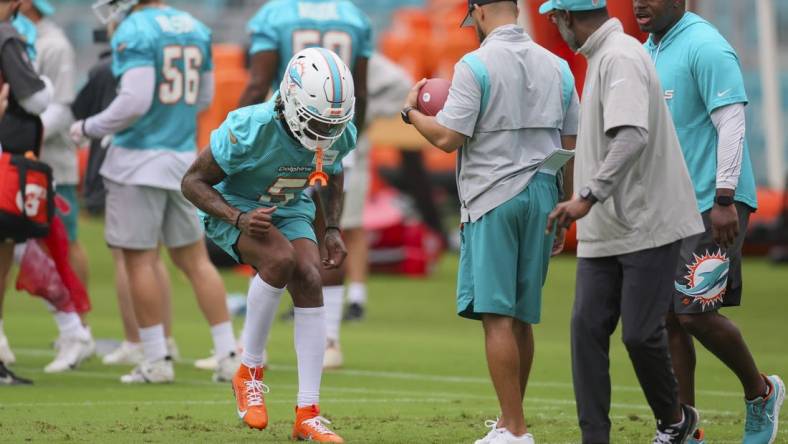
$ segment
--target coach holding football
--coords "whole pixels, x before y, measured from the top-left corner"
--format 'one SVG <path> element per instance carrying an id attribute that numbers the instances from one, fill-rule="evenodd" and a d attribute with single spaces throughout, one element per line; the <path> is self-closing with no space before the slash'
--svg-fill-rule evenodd
<path id="1" fill-rule="evenodd" d="M 703 232 L 703 224 L 696 206 L 695 194 L 657 74 L 649 56 L 637 40 L 625 34 L 619 21 L 608 16 L 605 0 L 550 0 L 541 5 L 540 12 L 549 15 L 570 47 L 588 59 L 588 72 L 582 100 L 576 158 L 574 184 L 580 190 L 572 200 L 558 205 L 551 215 L 547 225 L 568 226 L 578 218 L 578 262 L 575 300 L 571 324 L 573 382 L 583 443 L 610 443 L 610 409 L 609 340 L 621 317 L 623 340 L 646 398 L 657 420 L 657 433 L 654 443 L 683 443 L 696 427 L 699 415 L 692 407 L 679 404 L 676 379 L 672 371 L 664 320 L 672 299 L 674 275 L 682 239 Z"/>
<path id="2" fill-rule="evenodd" d="M 424 80 L 414 86 L 405 104 L 403 119 L 414 126 L 429 142 L 446 152 L 459 151 L 456 176 L 461 204 L 462 236 L 457 295 L 457 309 L 460 316 L 481 320 L 484 328 L 488 366 L 501 408 L 501 417 L 478 443 L 533 443 L 523 416 L 523 398 L 533 356 L 532 324 L 540 322 L 541 292 L 552 251 L 560 251 L 563 244 L 563 228 L 557 237 L 543 235 L 548 215 L 557 202 L 559 193 L 555 171 L 545 172 L 539 169 L 540 162 L 561 146 L 573 148 L 577 125 L 578 102 L 573 77 L 567 64 L 538 45 L 516 24 L 518 9 L 514 0 L 468 0 L 469 12 L 462 26 L 474 25 L 481 43 L 480 48 L 464 56 L 456 66 L 448 98 L 442 111 L 433 118 L 416 110 L 418 94 Z"/>

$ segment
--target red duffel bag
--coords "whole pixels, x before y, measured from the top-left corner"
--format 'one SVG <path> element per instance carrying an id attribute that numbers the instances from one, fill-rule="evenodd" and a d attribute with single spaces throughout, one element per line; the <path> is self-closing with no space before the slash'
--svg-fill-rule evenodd
<path id="1" fill-rule="evenodd" d="M 54 215 L 55 208 L 54 199 L 54 190 L 51 167 L 41 162 L 21 155 L 15 155 L 7 153 L 0 153 L 0 240 L 11 239 L 17 242 L 21 242 L 27 239 L 44 237 L 48 234 Z"/>

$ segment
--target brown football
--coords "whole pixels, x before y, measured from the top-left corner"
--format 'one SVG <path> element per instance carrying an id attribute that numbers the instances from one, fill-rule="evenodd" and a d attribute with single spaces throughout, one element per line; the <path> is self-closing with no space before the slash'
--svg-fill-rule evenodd
<path id="1" fill-rule="evenodd" d="M 418 102 L 418 110 L 424 114 L 430 116 L 436 116 L 442 109 L 448 97 L 451 84 L 448 80 L 438 78 L 428 79 L 419 91 Z"/>

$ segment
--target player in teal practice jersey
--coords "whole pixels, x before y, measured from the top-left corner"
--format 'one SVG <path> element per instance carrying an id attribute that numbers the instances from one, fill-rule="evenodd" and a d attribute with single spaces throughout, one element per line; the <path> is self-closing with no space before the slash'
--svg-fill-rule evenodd
<path id="1" fill-rule="evenodd" d="M 114 75 L 119 78 L 131 69 L 144 66 L 155 66 L 157 90 L 149 111 L 132 125 L 116 135 L 113 141 L 114 145 L 135 149 L 154 149 L 164 147 L 177 152 L 193 152 L 196 148 L 195 135 L 197 114 L 200 110 L 197 105 L 201 85 L 200 76 L 213 70 L 211 47 L 211 32 L 206 26 L 185 13 L 170 7 L 140 9 L 122 22 L 112 38 L 113 60 L 112 67 Z"/>
<path id="2" fill-rule="evenodd" d="M 651 34 L 644 47 L 650 53 L 660 79 L 693 184 L 706 231 L 683 240 L 676 274 L 673 301 L 667 324 L 673 366 L 678 381 L 680 402 L 695 405 L 694 371 L 695 364 L 694 337 L 736 374 L 743 387 L 747 411 L 743 444 L 767 444 L 775 440 L 778 427 L 779 411 L 785 395 L 785 386 L 779 377 L 762 375 L 736 325 L 718 311 L 721 307 L 739 306 L 742 294 L 742 248 L 750 214 L 757 208 L 755 181 L 745 134 L 745 107 L 748 103 L 741 67 L 736 52 L 714 26 L 694 13 L 685 12 L 685 0 L 634 0 L 634 11 L 641 29 Z M 688 443 L 703 443 L 703 431 L 699 430 Z"/>
<path id="3" fill-rule="evenodd" d="M 241 107 L 262 102 L 270 88 L 276 89 L 281 82 L 288 62 L 295 53 L 307 47 L 324 47 L 336 53 L 352 71 L 355 86 L 356 108 L 354 121 L 359 132 L 363 132 L 366 117 L 368 61 L 374 50 L 373 37 L 368 17 L 349 0 L 273 0 L 265 3 L 254 17 L 249 21 L 248 28 L 251 38 L 251 76 L 249 84 L 241 99 Z M 336 368 L 342 365 L 343 358 L 339 342 L 340 325 L 342 318 L 345 269 L 323 272 L 323 290 L 327 313 L 328 337 L 325 364 L 327 368 Z M 343 219 L 343 234 L 351 257 L 366 257 L 367 241 L 362 227 L 347 225 L 348 220 Z M 348 214 L 363 212 L 363 208 L 355 207 L 365 201 L 365 196 L 357 197 L 358 192 L 364 194 L 364 186 L 346 190 L 345 207 Z M 346 164 L 355 166 L 348 171 L 349 184 L 352 176 L 364 174 L 366 151 L 355 151 Z M 365 272 L 357 261 L 347 261 L 352 285 L 357 290 Z M 319 210 L 317 227 L 322 227 L 322 216 Z M 355 309 L 363 314 L 363 306 L 357 305 Z M 315 202 L 319 204 L 319 196 L 315 196 Z"/>
<path id="4" fill-rule="evenodd" d="M 158 278 L 159 243 L 166 245 L 173 261 L 189 279 L 211 328 L 217 364 L 214 376 L 215 381 L 230 381 L 237 367 L 236 342 L 226 303 L 226 293 L 220 276 L 208 257 L 204 241 L 204 233 L 195 208 L 181 195 L 180 186 L 183 175 L 196 157 L 196 114 L 212 102 L 214 85 L 210 29 L 190 15 L 156 0 L 100 0 L 92 7 L 103 24 L 120 23 L 112 39 L 112 69 L 120 84 L 118 95 L 107 109 L 72 126 L 71 133 L 75 141 L 86 137 L 97 139 L 114 135 L 101 170 L 107 189 L 105 237 L 108 245 L 122 250 L 145 359 L 133 372 L 120 378 L 125 383 L 167 383 L 174 379 L 171 351 L 168 347 L 163 324 L 167 284 Z"/>
<path id="5" fill-rule="evenodd" d="M 356 98 L 356 125 L 361 128 L 365 112 L 367 63 L 374 49 L 371 27 L 367 16 L 349 0 L 273 0 L 264 4 L 258 12 L 249 22 L 248 27 L 251 37 L 250 53 L 252 78 L 241 100 L 241 105 L 245 106 L 262 102 L 270 89 L 276 90 L 284 77 L 287 63 L 295 53 L 309 47 L 324 47 L 336 53 L 353 72 Z"/>
<path id="6" fill-rule="evenodd" d="M 309 48 L 300 52 L 291 60 L 279 89 L 269 101 L 234 111 L 212 135 L 210 149 L 203 152 L 187 173 L 182 185 L 183 193 L 200 209 L 208 236 L 236 260 L 253 266 L 257 271 L 249 290 L 243 338 L 242 362 L 233 380 L 238 415 L 250 427 L 263 430 L 269 422 L 263 398 L 262 368 L 264 347 L 282 294 L 288 287 L 294 302 L 295 344 L 298 364 L 299 386 L 293 438 L 327 442 L 342 442 L 341 438 L 326 428 L 319 415 L 319 392 L 326 338 L 325 314 L 321 292 L 321 268 L 336 269 L 342 265 L 346 252 L 338 227 L 342 206 L 343 173 L 342 160 L 356 145 L 356 129 L 352 122 L 354 106 L 354 87 L 350 70 L 337 55 L 323 48 Z M 327 187 L 326 219 L 327 227 L 322 242 L 327 252 L 322 264 L 314 226 L 315 208 L 311 199 L 303 194 L 304 189 L 318 184 Z"/>

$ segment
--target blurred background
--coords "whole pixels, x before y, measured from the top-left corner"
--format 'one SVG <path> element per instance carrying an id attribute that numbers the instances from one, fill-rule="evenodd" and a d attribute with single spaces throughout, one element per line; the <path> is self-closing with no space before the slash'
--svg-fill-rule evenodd
<path id="1" fill-rule="evenodd" d="M 397 116 L 404 99 L 399 92 L 369 99 L 384 109 L 365 132 L 371 143 L 370 188 L 363 222 L 370 246 L 369 308 L 364 322 L 345 322 L 342 328 L 345 368 L 324 374 L 324 404 L 349 442 L 408 443 L 470 442 L 498 406 L 488 378 L 480 326 L 455 316 L 459 210 L 454 175 L 455 157 L 431 147 Z M 94 359 L 76 371 L 47 376 L 42 368 L 55 355 L 51 342 L 56 330 L 39 301 L 13 290 L 6 298 L 5 325 L 19 362 L 14 369 L 35 379 L 34 387 L 0 393 L 0 442 L 74 441 L 87 442 L 239 442 L 246 438 L 260 440 L 260 435 L 240 427 L 226 386 L 208 383 L 207 373 L 194 367 L 209 350 L 210 339 L 188 280 L 167 261 L 172 278 L 174 332 L 184 359 L 177 365 L 178 384 L 132 389 L 116 383 L 124 367 L 109 367 Z M 724 312 L 741 327 L 760 366 L 769 373 L 788 374 L 785 326 L 788 249 L 788 193 L 786 189 L 788 145 L 783 138 L 788 116 L 788 0 L 688 0 L 689 7 L 716 25 L 739 53 L 750 102 L 747 111 L 747 135 L 759 188 L 759 211 L 752 217 L 745 251 L 755 257 L 746 258 L 746 301 L 744 309 Z M 455 62 L 479 45 L 474 30 L 458 28 L 467 8 L 467 0 L 353 0 L 371 17 L 378 51 L 396 64 L 377 71 L 410 81 L 424 77 L 451 78 Z M 536 328 L 537 356 L 527 390 L 529 423 L 552 443 L 577 442 L 577 426 L 569 360 L 569 324 L 575 289 L 573 240 L 570 232 L 567 254 L 552 260 L 544 294 L 542 323 Z M 237 105 L 248 80 L 246 24 L 265 0 L 165 0 L 172 5 L 188 11 L 213 29 L 217 93 L 212 106 L 200 116 L 199 144 L 205 148 L 209 135 Z M 86 205 L 80 219 L 80 234 L 90 262 L 91 328 L 104 354 L 115 349 L 122 334 L 116 302 L 115 265 L 104 241 L 104 218 Z M 698 402 L 715 443 L 741 442 L 742 410 L 739 381 L 715 358 L 698 346 Z M 654 423 L 621 340 L 612 343 L 613 414 L 618 442 L 648 442 Z M 265 381 L 277 388 L 266 396 L 274 419 L 270 439 L 287 439 L 297 378 L 291 323 L 275 322 L 269 344 L 270 367 Z M 80 88 L 106 46 L 93 44 L 93 29 L 100 27 L 90 8 L 93 0 L 50 0 L 58 9 L 53 19 L 64 28 L 77 50 Z M 581 91 L 586 63 L 567 48 L 553 25 L 535 12 L 542 0 L 519 0 L 522 24 L 536 41 L 570 62 Z M 221 268 L 237 330 L 241 327 L 250 272 L 214 249 L 212 259 Z M 627 32 L 643 40 L 635 24 L 631 0 L 608 0 L 610 12 L 623 21 Z M 280 314 L 289 320 L 290 298 L 283 298 Z M 384 84 L 383 76 L 372 74 L 368 83 Z M 788 442 L 788 431 L 782 430 L 776 442 Z M 84 173 L 88 151 L 80 153 Z"/>
<path id="2" fill-rule="evenodd" d="M 689 0 L 687 6 L 715 24 L 739 53 L 750 101 L 747 111 L 748 128 L 747 135 L 758 182 L 760 209 L 753 218 L 748 249 L 750 253 L 770 254 L 776 260 L 785 260 L 787 255 L 781 244 L 788 243 L 785 188 L 788 145 L 782 135 L 788 113 L 788 0 Z M 422 138 L 401 125 L 393 117 L 372 124 L 369 134 L 373 147 L 372 162 L 373 178 L 368 212 L 389 217 L 371 217 L 367 228 L 385 238 L 392 233 L 379 233 L 380 229 L 408 219 L 410 228 L 419 223 L 419 233 L 406 233 L 402 227 L 389 243 L 401 247 L 408 235 L 419 247 L 411 253 L 419 256 L 418 265 L 407 266 L 425 274 L 442 249 L 455 247 L 456 205 L 453 173 L 455 156 L 426 148 Z M 414 79 L 425 77 L 451 78 L 454 65 L 462 55 L 479 46 L 474 31 L 457 27 L 467 8 L 466 0 L 354 0 L 371 18 L 379 52 L 400 65 Z M 201 118 L 199 141 L 205 147 L 210 133 L 236 105 L 247 79 L 245 66 L 247 41 L 246 23 L 265 0 L 170 0 L 169 4 L 189 11 L 214 30 L 218 93 L 214 104 Z M 99 25 L 90 12 L 91 0 L 64 0 L 58 2 L 57 20 L 66 30 L 77 50 L 82 80 L 103 49 L 92 42 L 92 30 Z M 537 42 L 568 60 L 577 77 L 577 89 L 581 92 L 586 62 L 566 47 L 554 27 L 535 11 L 542 0 L 520 0 L 521 22 Z M 608 0 L 609 11 L 624 22 L 627 32 L 643 40 L 647 37 L 638 31 L 632 12 L 631 0 Z M 388 200 L 375 206 L 376 199 L 382 196 Z M 391 198 L 401 211 L 391 210 Z M 384 249 L 382 256 L 390 255 L 390 249 Z M 376 257 L 373 244 L 373 266 Z"/>

